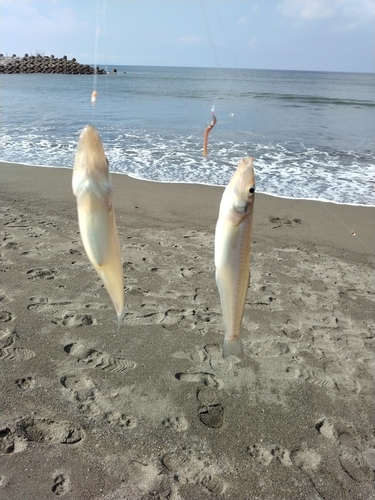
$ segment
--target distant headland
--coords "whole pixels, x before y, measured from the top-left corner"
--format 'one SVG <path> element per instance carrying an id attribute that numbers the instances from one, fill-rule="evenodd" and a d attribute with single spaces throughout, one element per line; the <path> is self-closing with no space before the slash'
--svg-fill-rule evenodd
<path id="1" fill-rule="evenodd" d="M 25 54 L 23 57 L 19 57 L 14 54 L 11 56 L 5 56 L 0 53 L 0 73 L 7 74 L 21 73 L 25 74 L 36 73 L 74 74 L 84 74 L 89 75 L 95 73 L 94 67 L 87 64 L 79 64 L 74 57 L 69 61 L 65 55 L 60 58 L 56 58 L 54 55 L 44 56 L 40 54 L 32 55 Z M 108 72 L 96 66 L 96 74 L 105 74 Z"/>

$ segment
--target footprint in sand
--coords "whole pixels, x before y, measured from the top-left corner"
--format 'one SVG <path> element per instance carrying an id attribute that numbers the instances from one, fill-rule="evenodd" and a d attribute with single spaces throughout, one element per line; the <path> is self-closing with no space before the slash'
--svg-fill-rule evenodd
<path id="1" fill-rule="evenodd" d="M 19 436 L 17 432 L 8 427 L 0 428 L 0 454 L 3 455 L 22 452 L 27 448 L 27 441 L 23 436 Z"/>
<path id="2" fill-rule="evenodd" d="M 281 355 L 289 354 L 293 354 L 297 352 L 297 348 L 290 343 L 275 340 L 268 340 L 264 342 L 256 342 L 252 343 L 249 347 L 249 351 L 254 355 L 268 357 L 277 357 Z"/>
<path id="3" fill-rule="evenodd" d="M 75 405 L 79 412 L 87 419 L 96 421 L 99 418 L 103 417 L 106 423 L 114 427 L 118 427 L 122 428 L 131 429 L 137 427 L 137 422 L 136 418 L 114 408 L 110 400 L 103 395 L 97 388 L 92 380 L 85 376 L 69 375 L 65 375 L 60 378 L 61 385 L 68 400 Z"/>
<path id="4" fill-rule="evenodd" d="M 175 374 L 175 378 L 183 382 L 197 384 L 205 386 L 205 389 L 200 389 L 195 393 L 200 404 L 197 413 L 199 419 L 202 424 L 209 428 L 216 429 L 223 427 L 224 423 L 224 407 L 218 399 L 217 390 L 223 386 L 222 381 L 214 374 L 206 372 L 183 372 Z M 219 345 L 215 344 L 209 344 L 204 347 L 203 351 L 199 351 L 200 356 L 197 356 L 198 352 L 194 351 L 189 357 L 189 353 L 175 353 L 174 357 L 178 358 L 183 357 L 191 358 L 199 362 L 207 361 L 214 370 L 213 364 L 217 364 L 217 358 L 219 358 L 219 364 L 223 362 L 221 355 L 221 349 Z"/>
<path id="5" fill-rule="evenodd" d="M 224 408 L 222 404 L 218 401 L 218 396 L 217 391 L 213 388 L 207 388 L 197 391 L 197 398 L 201 406 L 199 407 L 198 412 L 198 416 L 201 422 L 207 427 L 216 429 L 221 428 L 224 424 Z"/>
<path id="6" fill-rule="evenodd" d="M 85 401 L 92 398 L 94 394 L 95 387 L 93 383 L 90 379 L 86 377 L 82 377 L 74 375 L 65 375 L 60 378 L 60 381 L 63 387 L 73 393 L 74 397 L 77 401 Z"/>
<path id="7" fill-rule="evenodd" d="M 293 464 L 294 465 L 303 470 L 307 471 L 311 469 L 317 469 L 321 461 L 321 457 L 315 450 L 307 448 L 307 446 L 303 446 L 296 449 L 291 452 L 290 457 Z"/>
<path id="8" fill-rule="evenodd" d="M 308 309 L 315 310 L 319 308 L 323 308 L 322 303 L 324 304 L 325 300 L 325 294 L 320 294 L 314 291 L 309 284 L 303 283 L 299 283 L 291 288 L 289 294 L 293 303 L 299 307 L 310 308 Z"/>
<path id="9" fill-rule="evenodd" d="M 373 463 L 372 467 L 367 463 L 363 456 L 359 451 L 355 450 L 344 450 L 340 455 L 339 460 L 340 464 L 343 469 L 354 481 L 361 482 L 373 482 Z"/>
<path id="10" fill-rule="evenodd" d="M 252 458 L 262 465 L 267 466 L 270 464 L 273 459 L 277 460 L 278 462 L 287 467 L 294 465 L 291 460 L 290 454 L 289 450 L 275 445 L 273 446 L 267 446 L 259 444 L 256 444 L 248 448 L 248 452 Z"/>
<path id="11" fill-rule="evenodd" d="M 14 343 L 16 338 L 17 338 L 17 332 L 14 326 L 4 325 L 2 325 L 0 331 L 0 348 L 5 348 L 9 347 Z"/>
<path id="12" fill-rule="evenodd" d="M 61 474 L 57 474 L 53 479 L 53 483 L 52 492 L 57 496 L 61 496 L 68 492 L 70 487 L 70 480 L 69 478 L 66 474 L 62 473 Z"/>
<path id="13" fill-rule="evenodd" d="M 80 362 L 94 368 L 100 368 L 100 369 L 112 372 L 125 372 L 133 369 L 136 367 L 136 363 L 120 358 L 112 357 L 105 353 L 88 348 L 82 342 L 75 342 L 68 344 L 64 347 L 64 351 L 75 358 Z"/>
<path id="14" fill-rule="evenodd" d="M 164 467 L 153 461 L 149 463 L 142 457 L 140 460 L 135 457 L 121 467 L 122 472 L 125 468 L 128 476 L 132 478 L 132 484 L 135 486 L 136 490 L 142 492 L 140 497 L 129 491 L 125 498 L 122 494 L 121 496 L 121 500 L 137 498 L 145 500 L 158 500 L 156 499 L 165 500 L 175 498 L 172 492 L 171 484 L 174 480 L 171 481 L 164 472 Z M 119 463 L 121 463 L 122 457 L 114 455 L 110 458 L 113 463 L 112 467 L 117 469 Z"/>
<path id="15" fill-rule="evenodd" d="M 322 419 L 318 421 L 315 425 L 316 430 L 323 436 L 327 438 L 332 439 L 338 442 L 337 435 L 334 425 L 333 421 L 331 419 L 327 418 L 322 418 Z"/>
<path id="16" fill-rule="evenodd" d="M 211 470 L 215 467 L 210 466 L 208 461 L 206 461 L 198 454 L 191 451 L 185 450 L 185 452 L 177 454 L 168 453 L 162 457 L 162 463 L 167 470 L 173 474 L 175 480 L 182 482 L 199 484 L 214 494 L 219 495 L 223 493 L 225 489 L 225 482 L 216 474 L 216 470 Z"/>
<path id="17" fill-rule="evenodd" d="M 96 324 L 96 321 L 91 314 L 78 314 L 73 311 L 66 309 L 73 309 L 79 307 L 79 306 L 71 301 L 67 300 L 53 301 L 46 297 L 30 297 L 31 303 L 28 304 L 27 309 L 31 311 L 44 314 L 48 314 L 51 318 L 52 323 L 70 327 L 85 326 Z M 94 306 L 91 304 L 87 304 L 86 309 Z"/>
<path id="18" fill-rule="evenodd" d="M 250 310 L 257 309 L 265 310 L 270 311 L 281 311 L 285 308 L 282 305 L 282 297 L 280 292 L 277 287 L 272 284 L 264 284 L 264 283 L 260 276 L 258 282 L 254 278 L 254 282 L 252 286 L 252 293 L 249 297 L 246 303 L 250 308 Z"/>
<path id="19" fill-rule="evenodd" d="M 202 372 L 195 373 L 185 372 L 180 373 L 176 373 L 175 378 L 183 382 L 187 382 L 191 383 L 202 384 L 208 387 L 213 387 L 218 388 L 222 386 L 222 382 L 214 375 L 210 373 Z"/>
<path id="20" fill-rule="evenodd" d="M 19 248 L 20 246 L 21 245 L 17 242 L 13 241 L 9 241 L 2 245 L 2 247 L 6 250 L 15 250 Z"/>
<path id="21" fill-rule="evenodd" d="M 110 424 L 122 427 L 129 429 L 135 428 L 137 425 L 137 420 L 133 417 L 127 415 L 123 413 L 116 411 L 106 412 L 105 417 L 106 421 Z"/>
<path id="22" fill-rule="evenodd" d="M 18 388 L 25 389 L 32 389 L 35 385 L 35 380 L 33 377 L 29 376 L 27 377 L 25 377 L 17 379 L 15 382 Z"/>
<path id="23" fill-rule="evenodd" d="M 215 475 L 211 474 L 207 474 L 201 478 L 200 482 L 202 486 L 212 493 L 216 495 L 219 495 L 223 493 L 225 489 L 225 482 L 219 477 Z"/>
<path id="24" fill-rule="evenodd" d="M 13 347 L 17 337 L 17 332 L 13 327 L 9 328 L 8 327 L 1 331 L 0 338 L 0 359 L 8 361 L 27 361 L 35 356 L 35 352 L 31 350 L 21 347 Z"/>
<path id="25" fill-rule="evenodd" d="M 295 227 L 302 223 L 302 220 L 297 218 L 291 219 L 290 219 L 286 217 L 280 217 L 273 216 L 269 217 L 269 220 L 273 226 L 273 228 L 279 228 L 283 226 L 291 227 Z"/>
<path id="26" fill-rule="evenodd" d="M 324 417 L 318 421 L 315 425 L 316 430 L 323 436 L 334 441 L 335 442 L 348 448 L 363 450 L 366 447 L 364 438 L 361 438 L 360 434 L 357 430 L 354 425 L 341 419 L 330 418 Z"/>
<path id="27" fill-rule="evenodd" d="M 125 307 L 124 323 L 131 325 L 144 325 L 159 324 L 166 329 L 174 328 L 176 324 L 181 328 L 206 330 L 208 326 L 222 318 L 220 313 L 215 311 L 210 311 L 208 307 L 199 307 L 199 303 L 203 303 L 197 288 L 193 292 L 189 290 L 182 292 L 170 289 L 170 284 L 166 287 L 160 287 L 154 292 L 147 288 L 140 286 L 138 281 L 135 285 L 128 285 L 126 292 L 130 298 L 130 302 Z M 137 308 L 139 308 L 139 301 L 141 301 L 141 314 L 135 313 L 131 301 L 137 299 Z M 181 307 L 181 304 L 193 304 L 197 307 L 189 308 Z"/>
<path id="28" fill-rule="evenodd" d="M 58 421 L 54 421 L 43 418 L 22 418 L 16 424 L 19 435 L 22 435 L 28 442 L 46 442 L 70 444 L 74 444 L 79 442 L 84 439 L 84 432 L 82 428 L 68 422 Z"/>
<path id="29" fill-rule="evenodd" d="M 205 345 L 203 349 L 204 357 L 207 361 L 211 368 L 214 372 L 221 368 L 230 366 L 233 363 L 237 363 L 237 358 L 233 357 L 229 360 L 225 360 L 222 355 L 222 346 L 217 343 L 213 344 L 209 344 Z"/>
<path id="30" fill-rule="evenodd" d="M 64 390 L 64 394 L 67 399 L 76 406 L 79 412 L 86 418 L 90 420 L 97 419 L 99 415 L 109 412 L 111 408 L 109 403 L 96 387 L 92 380 L 84 376 L 69 375 L 65 375 L 60 378 L 60 382 Z"/>
<path id="31" fill-rule="evenodd" d="M 202 350 L 199 348 L 196 349 L 188 352 L 186 351 L 178 351 L 172 354 L 172 357 L 176 359 L 182 359 L 191 360 L 195 362 L 202 363 L 207 359 L 207 354 Z"/>
<path id="32" fill-rule="evenodd" d="M 11 321 L 13 320 L 13 316 L 11 312 L 3 310 L 1 310 L 0 313 L 0 322 L 6 323 Z"/>
<path id="33" fill-rule="evenodd" d="M 247 448 L 247 451 L 249 454 L 255 461 L 264 466 L 268 466 L 271 462 L 273 459 L 272 448 L 271 450 L 266 447 L 262 445 L 256 444 L 255 444 L 250 447 Z"/>
<path id="34" fill-rule="evenodd" d="M 373 471 L 375 468 L 375 452 L 373 448 L 368 448 L 368 441 L 364 433 L 361 437 L 360 431 L 356 429 L 354 425 L 341 419 L 329 418 L 324 417 L 318 421 L 315 425 L 316 430 L 324 437 L 333 441 L 343 450 L 339 455 L 339 462 L 344 471 L 354 480 L 360 482 L 369 482 L 373 480 Z"/>
<path id="35" fill-rule="evenodd" d="M 53 279 L 57 277 L 59 273 L 56 269 L 42 268 L 37 268 L 35 269 L 31 269 L 26 272 L 27 276 L 28 274 L 28 279 L 43 279 L 48 280 Z"/>
<path id="36" fill-rule="evenodd" d="M 29 360 L 34 357 L 35 357 L 35 352 L 31 350 L 22 347 L 18 348 L 8 347 L 10 348 L 6 348 L 0 349 L 0 359 L 2 360 L 11 361 L 9 360 L 16 361 L 25 361 Z"/>
<path id="37" fill-rule="evenodd" d="M 184 326 L 191 327 L 190 323 L 193 323 L 193 313 L 184 308 L 174 307 L 166 308 L 162 305 L 155 302 L 145 302 L 141 304 L 142 315 L 139 315 L 129 310 L 126 311 L 124 317 L 124 322 L 130 325 L 143 325 L 160 324 L 165 328 L 169 328 L 177 324 L 181 324 Z M 134 295 L 133 291 L 131 294 Z"/>
<path id="38" fill-rule="evenodd" d="M 322 370 L 318 368 L 304 367 L 300 365 L 297 367 L 286 367 L 286 373 L 293 378 L 299 379 L 304 382 L 310 383 L 314 385 L 333 390 L 337 391 L 337 386 L 335 381 Z M 303 362 L 303 360 L 300 361 Z"/>
<path id="39" fill-rule="evenodd" d="M 277 331 L 282 331 L 284 335 L 293 340 L 299 340 L 303 339 L 304 331 L 302 327 L 302 322 L 295 319 L 290 319 L 290 318 L 286 320 L 285 324 L 279 325 L 276 328 Z"/>
<path id="40" fill-rule="evenodd" d="M 3 261 L 0 265 L 0 272 L 6 272 L 12 270 L 12 268 L 10 264 L 12 264 L 12 262 L 8 262 L 6 265 Z"/>
<path id="41" fill-rule="evenodd" d="M 27 305 L 27 310 L 30 311 L 42 312 L 43 313 L 48 311 L 49 313 L 52 309 L 51 306 L 54 305 L 58 305 L 65 306 L 71 304 L 71 302 L 65 302 L 65 301 L 58 304 L 56 303 L 51 303 L 48 297 L 30 297 L 30 299 L 31 303 Z"/>
<path id="42" fill-rule="evenodd" d="M 198 411 L 198 415 L 201 422 L 207 427 L 214 428 L 216 429 L 222 427 L 224 422 L 224 410 L 223 406 L 219 403 L 215 404 L 206 406 L 202 406 Z"/>
<path id="43" fill-rule="evenodd" d="M 305 382 L 337 392 L 353 394 L 358 394 L 361 390 L 361 386 L 354 377 L 350 377 L 346 372 L 345 374 L 343 370 L 341 374 L 336 373 L 331 376 L 327 374 L 325 370 L 318 367 L 312 367 L 307 365 L 303 357 L 295 357 L 294 360 L 297 364 L 297 366 L 287 366 L 286 371 L 287 377 L 298 379 Z M 329 364 L 326 369 L 329 370 Z"/>
<path id="44" fill-rule="evenodd" d="M 69 253 L 72 255 L 82 255 L 82 252 L 76 249 L 69 249 Z"/>
<path id="45" fill-rule="evenodd" d="M 280 447 L 276 445 L 266 445 L 257 443 L 247 448 L 247 452 L 255 461 L 264 466 L 268 466 L 274 459 L 286 467 L 295 466 L 303 470 L 316 469 L 320 463 L 321 459 L 320 455 L 314 449 L 309 449 L 305 446 L 296 449 L 291 452 L 285 448 Z"/>
<path id="46" fill-rule="evenodd" d="M 62 319 L 55 319 L 51 320 L 52 322 L 57 324 L 61 324 L 64 326 L 72 327 L 81 326 L 87 326 L 91 325 L 96 324 L 96 320 L 90 315 L 87 314 L 83 315 L 72 314 L 66 313 Z"/>
<path id="47" fill-rule="evenodd" d="M 188 428 L 188 422 L 184 416 L 177 416 L 173 417 L 169 417 L 165 418 L 162 422 L 162 425 L 166 428 L 168 428 L 174 430 L 178 432 L 183 432 L 187 430 Z"/>

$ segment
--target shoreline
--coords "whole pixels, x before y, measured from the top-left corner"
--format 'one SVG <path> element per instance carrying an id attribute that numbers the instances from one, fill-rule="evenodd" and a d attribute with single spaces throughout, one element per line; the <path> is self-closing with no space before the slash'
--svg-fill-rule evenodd
<path id="1" fill-rule="evenodd" d="M 291 200 L 256 194 L 251 255 L 251 277 L 243 321 L 244 359 L 222 358 L 223 323 L 213 260 L 214 233 L 223 187 L 150 182 L 112 173 L 115 212 L 122 254 L 125 280 L 125 316 L 120 332 L 116 335 L 116 314 L 106 291 L 83 251 L 78 228 L 76 202 L 71 186 L 72 172 L 67 168 L 31 167 L 0 162 L 2 207 L 0 348 L 2 409 L 0 447 L 2 463 L 0 494 L 8 500 L 62 497 L 67 500 L 141 500 L 147 498 L 168 498 L 172 500 L 275 500 L 294 498 L 374 498 L 375 440 L 373 433 L 374 353 L 374 208 L 329 204 L 331 215 L 316 201 Z M 335 218 L 354 228 L 364 245 Z"/>
<path id="2" fill-rule="evenodd" d="M 373 257 L 373 244 L 375 240 L 375 207 L 362 206 L 278 197 L 269 194 L 257 193 L 252 234 L 256 237 L 257 227 L 266 225 L 281 212 L 280 227 L 286 228 L 293 223 L 293 219 L 301 219 L 303 224 L 299 224 L 299 237 L 309 243 L 319 243 L 320 238 L 333 248 L 337 247 Z M 181 205 L 181 200 L 188 211 L 198 216 L 195 221 L 199 224 L 202 218 L 202 225 L 210 224 L 213 232 L 216 224 L 221 197 L 224 187 L 210 185 L 162 182 L 143 180 L 119 173 L 111 173 L 114 195 L 115 211 L 133 212 L 139 195 L 142 206 L 142 190 L 155 187 L 162 215 L 166 221 L 172 220 L 178 222 L 178 216 L 185 215 L 179 209 L 170 208 Z M 2 182 L 9 180 L 16 182 L 23 174 L 25 169 L 44 169 L 44 174 L 51 186 L 55 182 L 59 182 L 65 188 L 59 193 L 47 194 L 39 182 L 33 183 L 31 177 L 29 184 L 18 187 L 53 200 L 57 197 L 61 202 L 66 201 L 67 205 L 75 209 L 75 200 L 71 188 L 72 168 L 63 167 L 26 166 L 19 164 L 0 161 L 0 172 L 2 176 Z M 145 214 L 152 218 L 155 212 L 146 199 L 143 208 Z M 123 200 L 120 195 L 121 190 L 129 190 L 130 198 Z M 169 203 L 163 198 L 166 190 L 171 199 Z M 350 235 L 353 227 L 357 237 Z M 281 239 L 289 237 L 285 234 L 281 234 Z M 201 207 L 194 205 L 198 199 Z M 275 219 L 274 226 L 278 226 L 279 222 Z M 266 236 L 271 235 L 267 229 Z M 317 236 L 320 227 L 321 235 Z"/>
<path id="3" fill-rule="evenodd" d="M 316 198 L 295 198 L 259 191 L 257 191 L 258 194 L 288 200 L 318 202 L 323 204 L 329 204 L 352 207 L 375 208 L 375 204 L 371 205 L 337 202 L 332 200 L 328 200 Z M 126 176 L 135 180 L 154 183 L 167 184 L 184 184 L 193 186 L 197 185 L 198 186 L 215 187 L 224 189 L 226 185 L 222 185 L 203 183 L 189 183 L 181 181 L 162 181 L 150 179 L 144 179 L 129 173 L 111 171 L 110 175 L 121 175 Z M 48 168 L 55 169 L 65 169 L 72 170 L 73 167 L 68 167 L 60 166 L 58 167 L 50 165 L 41 165 L 8 161 L 0 159 L 0 168 L 2 164 L 23 166 L 28 167 Z"/>

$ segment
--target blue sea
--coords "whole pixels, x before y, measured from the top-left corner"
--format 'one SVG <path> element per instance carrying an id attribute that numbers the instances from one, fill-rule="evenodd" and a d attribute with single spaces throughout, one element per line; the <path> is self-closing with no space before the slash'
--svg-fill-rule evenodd
<path id="1" fill-rule="evenodd" d="M 0 160 L 25 164 L 72 168 L 76 146 L 81 129 L 89 122 L 99 129 L 112 171 L 147 180 L 226 186 L 241 156 L 253 156 L 255 160 L 257 191 L 283 197 L 324 200 L 348 204 L 375 205 L 375 74 L 263 70 L 117 66 L 117 74 L 90 76 L 44 74 L 0 74 L 0 117 L 1 131 Z M 212 110 L 218 120 L 209 137 L 209 156 L 203 159 L 202 150 L 204 129 L 212 120 Z M 90 99 L 94 86 L 97 91 L 96 105 L 92 107 Z"/>

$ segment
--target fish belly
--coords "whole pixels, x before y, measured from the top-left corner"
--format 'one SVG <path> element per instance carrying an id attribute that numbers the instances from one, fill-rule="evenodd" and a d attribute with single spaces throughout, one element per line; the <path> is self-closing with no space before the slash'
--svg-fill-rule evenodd
<path id="1" fill-rule="evenodd" d="M 119 243 L 113 209 L 109 210 L 107 203 L 91 195 L 91 200 L 83 199 L 78 199 L 78 215 L 80 232 L 84 248 L 90 261 L 100 276 L 106 288 L 115 307 L 117 315 L 121 315 L 124 307 L 123 273 Z"/>
<path id="2" fill-rule="evenodd" d="M 242 357 L 242 348 L 240 335 L 240 331 L 249 281 L 249 271 L 250 255 L 246 227 L 246 221 L 236 226 L 219 219 L 216 229 L 215 236 L 215 254 L 216 280 L 219 291 L 224 323 L 226 332 L 223 347 L 223 357 L 227 357 L 231 354 Z"/>

